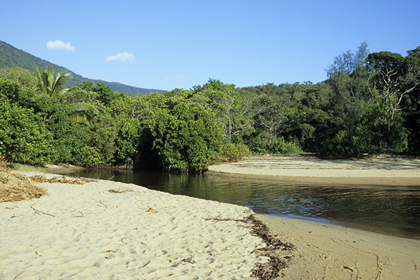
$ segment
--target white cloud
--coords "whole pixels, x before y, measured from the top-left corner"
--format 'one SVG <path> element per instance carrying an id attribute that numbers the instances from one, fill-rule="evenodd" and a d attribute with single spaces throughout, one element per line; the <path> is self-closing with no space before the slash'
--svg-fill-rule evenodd
<path id="1" fill-rule="evenodd" d="M 47 48 L 50 49 L 64 50 L 73 52 L 77 49 L 73 46 L 72 46 L 70 42 L 65 43 L 59 40 L 55 40 L 57 41 L 48 41 L 46 45 Z"/>
<path id="2" fill-rule="evenodd" d="M 128 62 L 130 63 L 134 61 L 135 57 L 132 53 L 124 52 L 120 53 L 119 53 L 113 56 L 108 56 L 106 59 L 106 61 L 115 61 L 124 62 Z"/>

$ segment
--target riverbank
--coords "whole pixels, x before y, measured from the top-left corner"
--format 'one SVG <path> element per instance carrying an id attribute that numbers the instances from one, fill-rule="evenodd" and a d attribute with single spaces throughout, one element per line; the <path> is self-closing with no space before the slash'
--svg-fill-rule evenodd
<path id="1" fill-rule="evenodd" d="M 238 176 L 244 178 L 249 177 L 287 182 L 318 184 L 345 184 L 368 185 L 413 186 L 420 186 L 420 159 L 416 158 L 410 158 L 387 156 L 366 159 L 344 160 L 326 160 L 317 158 L 313 156 L 255 156 L 236 162 L 209 166 L 208 173 L 214 173 L 219 175 Z"/>
<path id="2" fill-rule="evenodd" d="M 91 279 L 96 276 L 105 279 L 254 279 L 250 276 L 257 262 L 267 263 L 267 257 L 258 257 L 255 249 L 267 247 L 262 239 L 252 234 L 252 225 L 242 221 L 253 212 L 245 207 L 176 195 L 150 190 L 136 185 L 107 181 L 86 181 L 82 184 L 60 183 L 36 183 L 48 191 L 49 195 L 26 201 L 0 203 L 0 279 L 32 279 L 36 278 L 55 279 Z M 288 265 L 280 271 L 284 279 L 372 279 L 371 276 L 380 275 L 380 279 L 418 279 L 420 263 L 420 241 L 401 238 L 395 238 L 331 225 L 298 220 L 257 215 L 283 243 L 295 245 L 295 250 L 281 251 L 277 258 Z M 41 174 L 49 179 L 58 175 Z M 29 176 L 40 173 L 20 172 Z M 260 270 L 264 274 L 265 268 Z"/>
<path id="3" fill-rule="evenodd" d="M 283 279 L 420 279 L 420 241 L 378 234 L 371 232 L 311 221 L 262 215 L 256 217 L 268 226 L 273 234 L 277 234 L 282 241 L 294 243 L 298 250 L 290 255 L 291 261 L 289 267 L 285 270 Z M 248 158 L 242 161 L 232 163 L 210 166 L 209 173 L 218 175 L 247 177 L 264 180 L 273 180 L 291 183 L 326 184 L 383 185 L 396 186 L 420 186 L 420 160 L 415 158 L 384 157 L 358 160 L 322 160 L 312 156 L 293 156 L 287 157 L 261 156 Z"/>

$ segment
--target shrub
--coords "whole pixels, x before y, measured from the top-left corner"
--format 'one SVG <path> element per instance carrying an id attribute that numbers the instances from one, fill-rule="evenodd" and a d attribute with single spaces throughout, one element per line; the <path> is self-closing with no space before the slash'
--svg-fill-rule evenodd
<path id="1" fill-rule="evenodd" d="M 261 134 L 256 137 L 252 139 L 249 144 L 251 150 L 256 153 L 261 154 L 269 153 L 272 154 L 298 154 L 303 152 L 299 144 L 292 142 L 288 142 L 282 137 L 278 137 L 267 135 L 263 135 Z"/>
<path id="2" fill-rule="evenodd" d="M 29 164 L 42 164 L 49 163 L 55 156 L 55 150 L 52 144 L 52 134 L 47 130 L 43 121 L 40 117 L 34 114 L 32 110 L 19 107 L 15 105 L 8 105 L 7 103 L 0 100 L 0 115 L 2 116 L 0 119 L 0 153 L 5 160 Z"/>
<path id="3" fill-rule="evenodd" d="M 105 163 L 105 162 L 99 151 L 96 147 L 95 147 L 86 146 L 81 148 L 79 153 L 77 156 L 77 164 L 86 167 L 90 167 L 99 166 Z"/>
<path id="4" fill-rule="evenodd" d="M 230 162 L 237 161 L 245 157 L 251 156 L 252 154 L 249 148 L 244 144 L 239 144 L 231 143 L 231 142 L 224 145 L 223 145 L 222 149 L 221 160 Z"/>

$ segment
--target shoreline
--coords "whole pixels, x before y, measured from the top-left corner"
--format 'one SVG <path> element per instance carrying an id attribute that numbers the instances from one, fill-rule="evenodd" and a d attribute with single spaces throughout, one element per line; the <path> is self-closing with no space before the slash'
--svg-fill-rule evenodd
<path id="1" fill-rule="evenodd" d="M 391 157 L 370 159 L 352 160 L 325 160 L 310 156 L 255 156 L 236 162 L 219 164 L 210 166 L 206 173 L 210 175 L 215 173 L 219 176 L 239 176 L 243 178 L 249 178 L 265 180 L 272 180 L 293 183 L 322 184 L 355 185 L 409 186 L 420 186 L 420 159 L 393 158 Z"/>
<path id="2" fill-rule="evenodd" d="M 209 170 L 205 173 L 208 175 L 224 176 L 228 177 L 249 179 L 265 181 L 271 181 L 298 184 L 323 185 L 354 185 L 377 186 L 404 186 L 408 187 L 413 186 L 420 186 L 420 177 L 350 177 L 306 176 L 296 176 L 274 175 L 254 172 L 256 174 L 243 174 L 239 173 Z"/>
<path id="3" fill-rule="evenodd" d="M 165 193 L 130 184 L 99 180 L 81 185 L 54 183 L 36 183 L 48 190 L 49 195 L 34 200 L 0 203 L 0 231 L 3 238 L 0 242 L 0 275 L 2 279 L 32 279 L 36 277 L 90 279 L 94 276 L 101 276 L 104 280 L 118 277 L 126 279 L 193 279 L 197 277 L 203 279 L 256 279 L 249 276 L 256 262 L 265 262 L 268 258 L 255 256 L 255 249 L 266 246 L 259 237 L 252 235 L 248 226 L 239 224 L 232 219 L 241 219 L 253 213 L 251 209 L 235 205 Z M 279 272 L 285 276 L 277 279 L 371 279 L 379 275 L 383 279 L 418 279 L 420 275 L 420 240 L 386 236 L 339 226 L 290 218 L 282 218 L 258 214 L 254 216 L 267 225 L 273 235 L 277 235 L 283 243 L 296 245 L 296 251 L 281 251 L 278 257 L 287 263 L 287 267 Z M 40 174 L 36 172 L 17 172 L 29 176 Z M 58 175 L 42 173 L 45 177 L 55 177 Z"/>
<path id="4" fill-rule="evenodd" d="M 314 221 L 265 215 L 256 216 L 268 226 L 273 234 L 277 234 L 284 242 L 292 242 L 297 248 L 297 252 L 290 254 L 292 260 L 288 268 L 283 271 L 284 275 L 282 279 L 388 279 L 420 279 L 420 240 L 381 234 L 339 225 Z M 359 160 L 323 160 L 310 156 L 293 156 L 289 157 L 261 156 L 247 158 L 242 161 L 231 163 L 209 166 L 209 175 L 214 174 L 218 176 L 230 176 L 272 181 L 280 181 L 289 183 L 322 185 L 331 184 L 341 185 L 402 186 L 420 186 L 420 159 L 389 157 Z"/>
<path id="5" fill-rule="evenodd" d="M 297 247 L 296 251 L 290 254 L 291 260 L 288 267 L 283 271 L 284 275 L 281 279 L 287 280 L 304 279 L 382 279 L 386 280 L 401 279 L 415 280 L 420 278 L 420 240 L 397 237 L 331 224 L 299 219 L 287 218 L 256 214 L 256 217 L 268 226 L 273 234 L 277 235 L 282 241 L 292 243 Z"/>

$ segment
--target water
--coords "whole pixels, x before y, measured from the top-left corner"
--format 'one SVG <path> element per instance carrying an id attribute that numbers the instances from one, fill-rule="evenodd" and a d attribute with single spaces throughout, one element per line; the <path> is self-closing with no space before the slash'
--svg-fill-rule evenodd
<path id="1" fill-rule="evenodd" d="M 132 183 L 152 189 L 170 193 L 235 204 L 250 207 L 257 213 L 286 217 L 307 219 L 337 224 L 387 234 L 411 238 L 420 239 L 420 187 L 409 187 L 369 186 L 301 185 L 263 180 L 214 175 L 177 175 L 157 172 L 141 171 L 130 171 L 124 172 L 107 170 L 78 172 L 78 176 Z"/>

